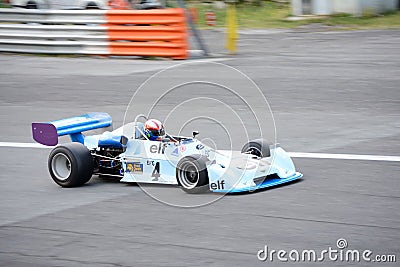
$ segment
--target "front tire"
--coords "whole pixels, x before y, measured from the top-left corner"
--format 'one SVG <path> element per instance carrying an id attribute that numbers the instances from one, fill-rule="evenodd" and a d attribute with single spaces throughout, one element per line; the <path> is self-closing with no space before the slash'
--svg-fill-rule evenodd
<path id="1" fill-rule="evenodd" d="M 270 147 L 271 143 L 264 139 L 257 139 L 253 140 L 244 145 L 241 151 L 243 153 L 254 155 L 261 158 L 266 157 L 270 157 Z"/>
<path id="2" fill-rule="evenodd" d="M 194 194 L 201 193 L 205 192 L 209 190 L 209 185 L 208 187 L 209 182 L 206 164 L 207 159 L 203 156 L 199 155 L 191 155 L 193 156 L 188 156 L 181 159 L 178 163 L 176 170 L 176 176 L 178 184 L 181 186 L 181 189 L 188 193 Z"/>
<path id="3" fill-rule="evenodd" d="M 75 187 L 80 186 L 84 184 L 89 181 L 93 173 L 94 167 L 93 160 L 89 150 L 83 145 L 79 143 L 76 142 L 58 146 L 52 150 L 49 156 L 48 163 L 48 168 L 51 176 L 54 181 L 59 185 L 63 187 Z"/>

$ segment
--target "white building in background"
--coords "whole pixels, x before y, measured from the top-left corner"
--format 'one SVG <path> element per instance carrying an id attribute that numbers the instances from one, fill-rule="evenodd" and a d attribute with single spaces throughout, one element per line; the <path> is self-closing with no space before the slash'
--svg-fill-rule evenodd
<path id="1" fill-rule="evenodd" d="M 337 13 L 345 13 L 352 14 L 356 16 L 361 16 L 365 11 L 377 13 L 380 13 L 393 10 L 397 10 L 399 7 L 399 0 L 291 0 L 292 8 L 292 14 L 296 16 L 307 15 L 329 15 Z"/>

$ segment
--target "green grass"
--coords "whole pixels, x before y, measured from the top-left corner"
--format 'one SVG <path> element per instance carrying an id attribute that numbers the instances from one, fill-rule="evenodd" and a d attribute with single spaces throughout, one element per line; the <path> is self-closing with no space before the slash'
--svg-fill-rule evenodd
<path id="1" fill-rule="evenodd" d="M 10 4 L 5 2 L 4 0 L 0 0 L 0 8 L 9 8 L 12 6 Z"/>
<path id="2" fill-rule="evenodd" d="M 319 23 L 341 29 L 359 29 L 400 27 L 400 13 L 399 11 L 388 13 L 384 15 L 375 15 L 370 12 L 366 12 L 363 17 L 356 17 L 346 14 L 339 14 L 331 16 L 322 17 L 318 17 L 310 19 L 297 21 L 289 21 L 285 19 L 290 16 L 291 9 L 288 5 L 281 6 L 272 2 L 266 2 L 261 6 L 241 5 L 237 6 L 238 26 L 241 28 L 292 28 L 313 23 Z M 217 17 L 216 27 L 225 27 L 225 19 L 226 13 L 225 9 L 216 9 L 213 5 L 197 4 L 192 3 L 188 6 L 198 8 L 198 14 L 199 20 L 197 25 L 201 28 L 214 28 L 206 25 L 204 12 L 208 10 L 211 10 L 215 12 Z"/>
<path id="3" fill-rule="evenodd" d="M 382 15 L 377 16 L 372 14 L 367 14 L 362 17 L 358 18 L 350 16 L 333 16 L 326 19 L 322 21 L 324 24 L 332 26 L 335 25 L 344 26 L 348 28 L 362 29 L 377 28 L 389 28 L 400 27 L 400 13 L 399 11 L 393 12 Z"/>

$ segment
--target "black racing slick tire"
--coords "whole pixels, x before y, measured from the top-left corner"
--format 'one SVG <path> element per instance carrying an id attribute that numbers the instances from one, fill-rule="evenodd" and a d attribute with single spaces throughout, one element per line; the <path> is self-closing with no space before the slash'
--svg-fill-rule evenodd
<path id="1" fill-rule="evenodd" d="M 270 147 L 271 143 L 264 139 L 256 139 L 254 140 L 253 140 L 244 145 L 241 151 L 243 153 L 245 153 L 257 156 L 262 158 L 265 157 L 270 157 Z"/>
<path id="2" fill-rule="evenodd" d="M 182 158 L 178 163 L 176 169 L 176 176 L 178 184 L 180 185 L 182 190 L 188 193 L 193 194 L 203 193 L 209 191 L 209 181 L 207 169 L 206 165 L 207 159 L 205 156 L 199 155 L 192 155 Z"/>
<path id="3" fill-rule="evenodd" d="M 94 168 L 93 160 L 89 150 L 83 145 L 80 143 L 74 142 L 55 147 L 51 152 L 48 159 L 48 168 L 51 176 L 55 183 L 63 187 L 77 187 L 82 185 L 89 181 L 92 176 Z"/>

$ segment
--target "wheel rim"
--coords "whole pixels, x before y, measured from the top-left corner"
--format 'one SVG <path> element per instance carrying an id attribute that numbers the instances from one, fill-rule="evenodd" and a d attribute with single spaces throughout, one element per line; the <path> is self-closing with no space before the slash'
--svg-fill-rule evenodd
<path id="1" fill-rule="evenodd" d="M 182 186 L 187 189 L 191 189 L 195 188 L 198 183 L 199 179 L 199 172 L 197 167 L 194 163 L 190 162 L 184 162 L 180 167 L 178 173 L 178 178 Z"/>
<path id="2" fill-rule="evenodd" d="M 256 147 L 252 146 L 253 147 L 249 147 L 247 150 L 247 153 L 254 155 L 258 157 L 262 157 L 262 153 L 260 149 Z"/>
<path id="3" fill-rule="evenodd" d="M 68 179 L 71 173 L 71 164 L 70 160 L 66 155 L 62 153 L 58 153 L 53 157 L 51 165 L 52 171 L 55 176 L 58 180 L 64 181 Z"/>

